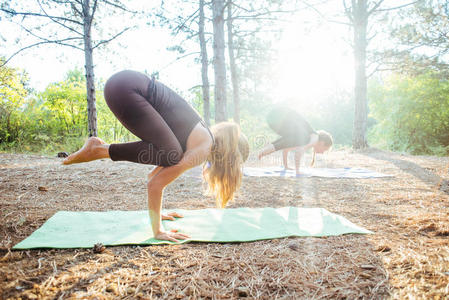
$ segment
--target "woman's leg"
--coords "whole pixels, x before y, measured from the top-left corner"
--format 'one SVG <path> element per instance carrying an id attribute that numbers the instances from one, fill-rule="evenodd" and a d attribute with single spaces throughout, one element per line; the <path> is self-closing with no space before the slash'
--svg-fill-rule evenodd
<path id="1" fill-rule="evenodd" d="M 110 145 L 109 150 L 109 154 L 112 160 L 123 160 L 132 162 L 162 166 L 170 166 L 178 163 L 182 157 L 183 153 L 182 147 L 173 132 L 162 117 L 145 98 L 150 79 L 143 74 L 132 71 L 123 71 L 112 76 L 105 85 L 104 93 L 107 104 L 117 118 L 128 130 L 141 139 L 141 141 L 128 143 L 114 144 Z"/>
<path id="2" fill-rule="evenodd" d="M 122 71 L 112 76 L 107 82 L 104 89 L 105 98 L 108 105 L 111 110 L 117 118 L 128 130 L 141 139 L 142 141 L 126 143 L 106 145 L 101 139 L 94 137 L 89 138 L 85 145 L 78 151 L 69 156 L 63 163 L 66 164 L 85 162 L 103 158 L 110 158 L 115 161 L 125 161 L 162 166 L 168 166 L 177 164 L 182 157 L 183 153 L 182 147 L 173 132 L 164 120 L 143 95 L 147 94 L 147 89 L 150 79 L 143 74 L 132 71 Z"/>

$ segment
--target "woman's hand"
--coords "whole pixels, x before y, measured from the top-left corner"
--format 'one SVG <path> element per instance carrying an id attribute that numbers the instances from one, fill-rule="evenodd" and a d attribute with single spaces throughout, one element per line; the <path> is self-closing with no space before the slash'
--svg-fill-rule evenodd
<path id="1" fill-rule="evenodd" d="M 156 239 L 161 240 L 165 240 L 175 242 L 179 242 L 179 240 L 184 240 L 189 238 L 191 237 L 187 235 L 182 233 L 179 233 L 172 231 L 169 232 L 159 231 L 155 236 Z"/>
<path id="2" fill-rule="evenodd" d="M 175 212 L 171 212 L 166 215 L 162 214 L 161 215 L 162 220 L 169 220 L 174 221 L 176 217 L 177 218 L 183 218 L 183 215 L 179 214 Z"/>

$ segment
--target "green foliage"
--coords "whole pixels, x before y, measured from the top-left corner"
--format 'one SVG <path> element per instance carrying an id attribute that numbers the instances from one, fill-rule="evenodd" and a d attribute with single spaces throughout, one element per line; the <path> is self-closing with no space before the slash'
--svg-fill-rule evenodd
<path id="1" fill-rule="evenodd" d="M 54 153 L 60 151 L 71 152 L 81 147 L 87 136 L 87 111 L 85 78 L 81 70 L 76 69 L 67 73 L 66 80 L 49 84 L 46 89 L 42 92 L 29 95 L 24 88 L 27 78 L 20 77 L 20 73 L 9 72 L 15 76 L 4 77 L 10 80 L 1 80 L 0 133 L 0 149 L 24 152 Z M 99 136 L 107 142 L 123 142 L 135 138 L 119 122 L 108 108 L 101 91 L 96 93 L 97 103 L 98 127 Z M 20 85 L 22 79 L 25 83 Z"/>
<path id="2" fill-rule="evenodd" d="M 0 143 L 10 143 L 17 139 L 23 126 L 23 121 L 19 112 L 19 110 L 23 107 L 25 100 L 29 93 L 26 87 L 28 80 L 27 74 L 19 69 L 11 68 L 5 66 L 1 66 L 0 69 Z M 0 65 L 3 65 L 4 60 L 0 58 Z"/>
<path id="3" fill-rule="evenodd" d="M 440 73 L 445 72 L 446 76 L 449 72 L 447 61 L 447 55 L 449 52 L 449 40 L 446 36 L 449 29 L 449 2 L 446 0 L 422 0 L 418 1 L 414 1 L 413 5 L 407 6 L 389 13 L 390 24 L 388 32 L 394 44 L 387 46 L 389 50 L 379 51 L 377 59 L 381 60 L 390 67 L 413 75 L 424 74 L 431 70 L 435 70 Z"/>
<path id="4" fill-rule="evenodd" d="M 38 97 L 43 105 L 42 111 L 47 118 L 47 126 L 48 130 L 47 134 L 61 138 L 68 136 L 78 136 L 86 134 L 85 125 L 87 121 L 86 94 L 85 86 L 81 71 L 76 71 L 79 73 L 73 72 L 68 74 L 67 79 L 64 81 L 50 84 L 43 93 L 39 93 Z"/>
<path id="5" fill-rule="evenodd" d="M 449 151 L 449 81 L 432 72 L 414 77 L 395 74 L 388 78 L 383 82 L 379 80 L 371 82 L 369 92 L 371 115 L 377 122 L 370 132 L 369 137 L 373 144 L 395 151 L 406 151 L 415 154 L 430 154 L 447 155 Z"/>
<path id="6" fill-rule="evenodd" d="M 190 103 L 195 110 L 199 113 L 202 118 L 204 117 L 204 111 L 202 87 L 200 86 L 195 86 L 189 90 L 191 99 Z M 214 120 L 214 112 L 215 108 L 213 104 L 213 101 L 210 100 L 210 110 L 211 118 L 210 122 Z"/>
<path id="7" fill-rule="evenodd" d="M 443 36 L 449 28 L 449 3 L 445 0 L 421 0 L 405 9 L 399 11 L 399 20 L 395 20 L 397 26 L 393 28 L 391 35 L 396 38 L 402 45 L 413 46 L 412 49 L 426 47 L 433 57 L 435 51 L 441 56 L 449 51 L 449 40 Z"/>

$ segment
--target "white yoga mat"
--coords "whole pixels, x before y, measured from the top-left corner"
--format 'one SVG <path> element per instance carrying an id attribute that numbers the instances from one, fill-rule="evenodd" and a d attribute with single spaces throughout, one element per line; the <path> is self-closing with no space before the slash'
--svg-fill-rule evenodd
<path id="1" fill-rule="evenodd" d="M 281 167 L 267 167 L 263 168 L 245 167 L 243 171 L 245 176 L 262 177 L 312 177 L 335 178 L 352 178 L 356 179 L 373 178 L 391 177 L 393 176 L 366 169 L 358 168 L 301 168 L 298 176 L 294 170 L 286 170 Z"/>

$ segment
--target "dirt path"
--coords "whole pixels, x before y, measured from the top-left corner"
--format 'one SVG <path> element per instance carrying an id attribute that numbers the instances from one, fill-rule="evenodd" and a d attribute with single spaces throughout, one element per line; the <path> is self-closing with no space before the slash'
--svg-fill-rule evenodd
<path id="1" fill-rule="evenodd" d="M 219 299 L 236 298 L 288 299 L 421 298 L 448 299 L 449 288 L 449 196 L 445 191 L 449 175 L 447 170 L 449 158 L 413 156 L 377 151 L 354 153 L 347 151 L 336 151 L 317 161 L 317 167 L 363 167 L 395 176 L 379 179 L 265 178 L 244 177 L 242 189 L 230 207 L 296 206 L 305 207 L 323 207 L 375 232 L 373 235 L 351 235 L 323 238 L 292 238 L 237 244 L 217 244 L 195 243 L 171 246 L 127 247 L 111 247 L 101 254 L 95 254 L 89 249 L 9 251 L 10 247 L 29 235 L 58 210 L 146 210 L 146 176 L 152 167 L 122 162 L 99 161 L 67 167 L 60 165 L 60 159 L 29 155 L 0 154 L 0 299 L 17 298 L 27 299 L 50 298 L 96 298 L 100 299 L 203 298 Z M 214 200 L 204 196 L 199 170 L 190 170 L 166 189 L 164 207 L 169 208 L 185 208 L 196 209 L 214 206 Z M 260 162 L 265 165 L 274 164 L 269 159 Z M 249 165 L 260 165 L 253 160 Z"/>

